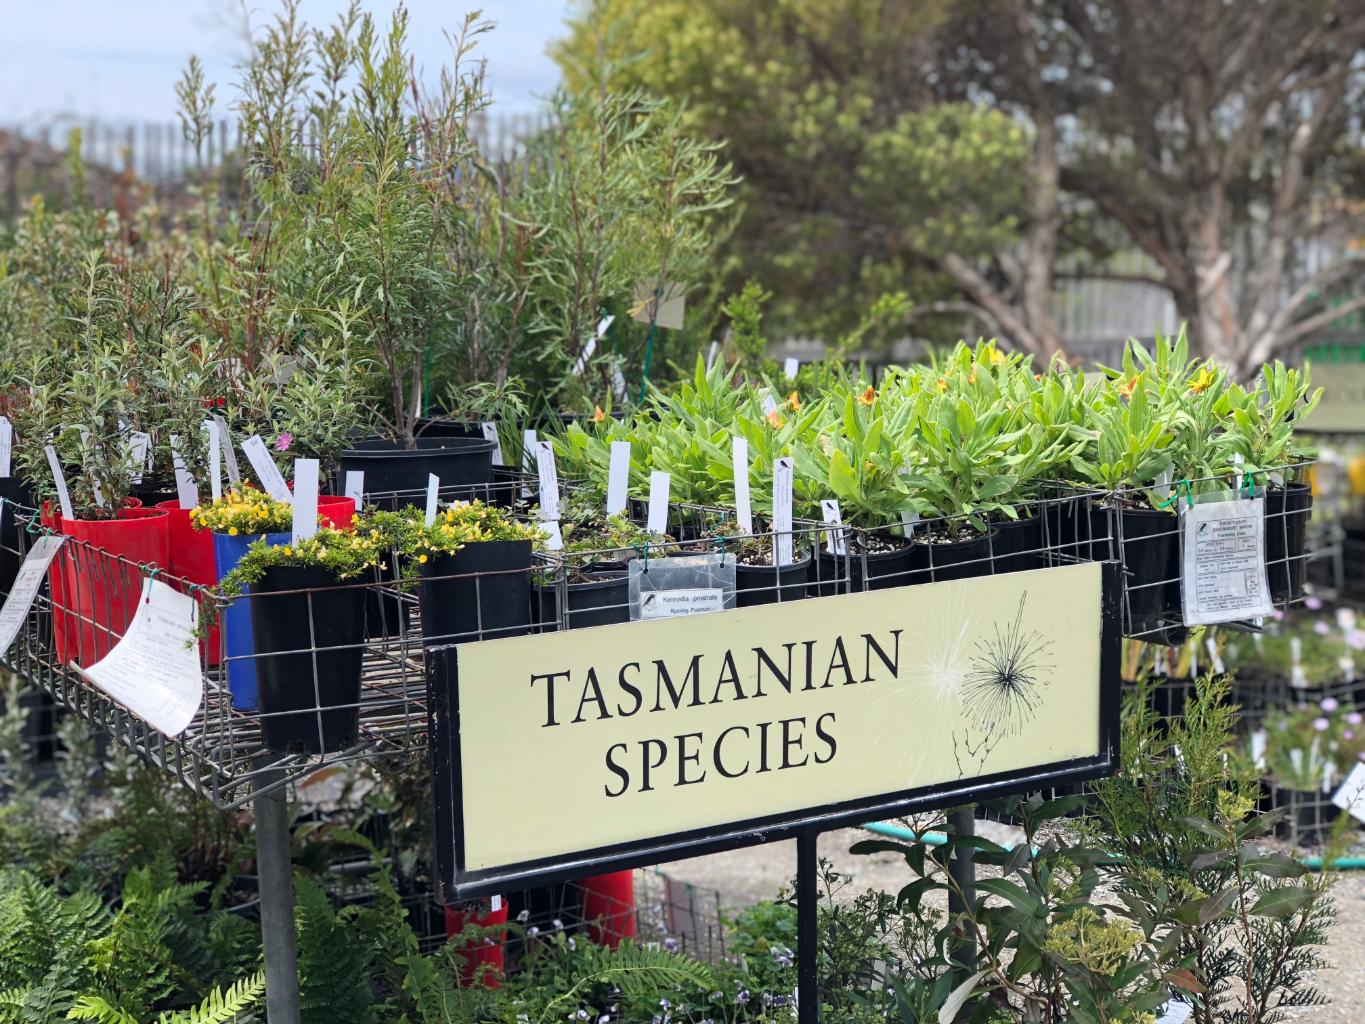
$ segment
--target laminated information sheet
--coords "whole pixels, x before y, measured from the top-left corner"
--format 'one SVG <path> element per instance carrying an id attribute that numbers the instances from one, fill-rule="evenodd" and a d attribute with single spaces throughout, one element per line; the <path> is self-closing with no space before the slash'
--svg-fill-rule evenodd
<path id="1" fill-rule="evenodd" d="M 47 572 L 49 565 L 66 538 L 62 535 L 50 535 L 39 538 L 30 549 L 0 612 L 0 657 L 7 653 L 16 638 L 26 619 Z"/>
<path id="2" fill-rule="evenodd" d="M 1264 537 L 1264 501 L 1260 498 L 1239 498 L 1198 503 L 1184 511 L 1182 586 L 1185 625 L 1214 624 L 1270 614 L 1273 609 L 1266 577 Z"/>
<path id="3" fill-rule="evenodd" d="M 136 612 L 124 635 L 104 658 L 81 671 L 91 682 L 143 720 L 169 736 L 178 736 L 193 721 L 202 701 L 204 687 L 194 635 L 198 610 L 195 600 L 156 580 L 146 579 Z"/>

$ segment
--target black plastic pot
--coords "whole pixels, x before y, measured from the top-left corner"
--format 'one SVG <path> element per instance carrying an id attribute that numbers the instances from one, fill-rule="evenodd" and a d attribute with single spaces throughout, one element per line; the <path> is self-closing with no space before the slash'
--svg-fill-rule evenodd
<path id="1" fill-rule="evenodd" d="M 1119 511 L 1115 548 L 1123 567 L 1126 597 L 1124 636 L 1145 635 L 1154 640 L 1153 632 L 1166 626 L 1179 628 L 1182 607 L 1179 531 L 1179 517 L 1165 510 L 1124 508 Z M 1112 522 L 1111 510 L 1093 505 L 1090 512 L 1097 525 Z"/>
<path id="2" fill-rule="evenodd" d="M 173 482 L 169 484 L 165 481 L 145 477 L 142 482 L 134 485 L 131 489 L 131 494 L 142 502 L 143 507 L 152 508 L 165 501 L 178 500 L 179 494 Z"/>
<path id="3" fill-rule="evenodd" d="M 467 545 L 455 554 L 435 556 L 422 566 L 418 594 L 423 638 L 428 642 L 457 643 L 522 635 L 531 630 L 531 596 L 530 573 L 532 558 L 531 541 L 478 541 Z"/>
<path id="4" fill-rule="evenodd" d="M 363 471 L 366 495 L 380 495 L 392 492 L 408 492 L 388 504 L 423 505 L 429 475 L 438 476 L 442 487 L 485 485 L 492 479 L 492 459 L 495 446 L 492 441 L 481 438 L 457 437 L 418 437 L 415 450 L 404 449 L 385 439 L 374 438 L 359 442 L 352 448 L 342 452 L 339 461 L 339 480 L 349 471 Z"/>
<path id="5" fill-rule="evenodd" d="M 1288 484 L 1280 488 L 1269 489 L 1265 496 L 1265 546 L 1269 589 L 1272 601 L 1279 603 L 1300 598 L 1303 594 L 1306 571 L 1306 528 L 1311 515 L 1312 493 L 1307 484 Z"/>
<path id="6" fill-rule="evenodd" d="M 809 596 L 829 596 L 852 591 L 888 589 L 924 581 L 920 577 L 911 574 L 913 570 L 923 567 L 916 563 L 916 548 L 910 544 L 888 551 L 866 554 L 866 581 L 863 577 L 863 557 L 852 551 L 847 555 L 831 555 L 823 545 L 815 553 L 814 576 L 808 584 Z"/>
<path id="7" fill-rule="evenodd" d="M 630 621 L 628 576 L 626 567 L 620 563 L 604 563 L 579 570 L 581 575 L 593 578 L 589 581 L 567 583 L 567 628 L 575 629 Z M 539 611 L 538 620 L 543 631 L 554 631 L 558 629 L 559 590 L 556 583 L 536 583 L 534 589 Z"/>
<path id="8" fill-rule="evenodd" d="M 909 582 L 938 582 L 978 577 L 992 574 L 991 554 L 993 540 L 988 534 L 968 540 L 951 541 L 931 539 L 916 539 L 914 546 L 915 569 L 925 570 L 911 578 Z"/>
<path id="9" fill-rule="evenodd" d="M 415 433 L 420 438 L 466 438 L 483 439 L 481 423 L 475 421 L 454 419 L 442 417 L 419 417 L 416 423 Z"/>
<path id="10" fill-rule="evenodd" d="M 795 561 L 787 566 L 736 564 L 736 607 L 747 607 L 798 600 L 807 596 L 812 557 L 808 550 L 799 550 L 794 553 Z"/>
<path id="11" fill-rule="evenodd" d="M 252 588 L 250 600 L 256 659 L 259 709 L 264 743 L 270 752 L 319 754 L 347 749 L 357 743 L 364 630 L 365 588 L 339 584 L 334 575 L 324 569 L 301 566 L 272 566 Z"/>
<path id="12" fill-rule="evenodd" d="M 20 528 L 18 508 L 33 509 L 35 500 L 30 489 L 20 478 L 14 477 L 0 478 L 0 496 L 4 501 L 5 507 L 0 516 L 0 602 L 8 595 L 23 559 L 18 552 Z"/>
<path id="13" fill-rule="evenodd" d="M 1286 809 L 1287 813 L 1282 826 L 1290 841 L 1301 846 L 1322 845 L 1329 839 L 1333 824 L 1341 813 L 1341 809 L 1332 803 L 1329 795 L 1317 790 L 1306 791 L 1275 786 L 1274 799 L 1276 807 Z"/>
<path id="14" fill-rule="evenodd" d="M 1034 515 L 1016 520 L 1002 520 L 995 524 L 992 544 L 994 572 L 998 574 L 1039 568 L 1046 564 L 1046 559 L 1041 552 L 1043 547 L 1043 529 L 1041 516 Z"/>

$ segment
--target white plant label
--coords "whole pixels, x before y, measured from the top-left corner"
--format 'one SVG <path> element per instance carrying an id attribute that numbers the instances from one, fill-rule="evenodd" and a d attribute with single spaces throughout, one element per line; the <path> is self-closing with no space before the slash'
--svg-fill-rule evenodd
<path id="1" fill-rule="evenodd" d="M 1338 659 L 1338 666 L 1342 671 L 1344 679 L 1347 683 L 1354 683 L 1356 676 L 1356 668 L 1354 660 L 1350 654 L 1346 654 Z"/>
<path id="2" fill-rule="evenodd" d="M 552 444 L 548 441 L 536 441 L 534 453 L 538 478 L 540 506 L 539 517 L 542 521 L 559 521 L 559 491 L 555 458 Z"/>
<path id="3" fill-rule="evenodd" d="M 1205 646 L 1210 659 L 1213 673 L 1220 675 L 1226 673 L 1225 665 L 1219 653 L 1215 639 L 1211 636 L 1205 638 Z"/>
<path id="4" fill-rule="evenodd" d="M 740 531 L 745 536 L 753 534 L 753 525 L 749 473 L 749 460 L 747 438 L 735 435 L 732 439 L 732 461 L 737 518 Z"/>
<path id="5" fill-rule="evenodd" d="M 1179 1000 L 1170 1000 L 1161 1007 L 1161 1016 L 1157 1019 L 1156 1024 L 1186 1024 L 1193 1012 L 1193 1006 L 1189 1003 Z"/>
<path id="6" fill-rule="evenodd" d="M 1169 499 L 1171 491 L 1172 471 L 1170 467 L 1166 467 L 1156 478 L 1153 488 L 1153 494 L 1162 500 Z"/>
<path id="7" fill-rule="evenodd" d="M 266 448 L 264 441 L 258 436 L 253 435 L 242 442 L 242 448 L 264 490 L 275 500 L 292 504 L 292 494 Z"/>
<path id="8" fill-rule="evenodd" d="M 49 565 L 66 539 L 63 534 L 39 537 L 31 547 L 0 610 L 0 658 L 6 654 L 20 631 L 25 621 L 48 570 Z"/>
<path id="9" fill-rule="evenodd" d="M 1185 625 L 1208 625 L 1270 614 L 1273 610 L 1266 577 L 1264 539 L 1264 498 L 1236 498 L 1229 500 L 1199 503 L 1184 511 L 1184 553 L 1182 579 L 1184 621 Z"/>
<path id="10" fill-rule="evenodd" d="M 1257 729 L 1251 733 L 1250 740 L 1251 757 L 1256 768 L 1263 770 L 1266 766 L 1266 755 L 1268 736 L 1265 729 Z"/>
<path id="11" fill-rule="evenodd" d="M 434 525 L 438 508 L 438 502 L 439 478 L 433 474 L 429 474 L 426 495 L 424 520 L 425 526 L 429 528 Z"/>
<path id="12" fill-rule="evenodd" d="M 631 456 L 631 443 L 627 441 L 612 441 L 610 448 L 610 456 L 606 504 L 606 514 L 610 516 L 620 514 L 626 510 L 627 494 Z"/>
<path id="13" fill-rule="evenodd" d="M 668 618 L 724 610 L 724 588 L 695 588 L 648 591 L 640 595 L 640 619 Z"/>
<path id="14" fill-rule="evenodd" d="M 501 895 L 495 895 L 490 898 L 490 913 L 497 913 L 502 909 L 503 901 Z"/>
<path id="15" fill-rule="evenodd" d="M 671 479 L 668 473 L 654 470 L 651 474 L 647 518 L 647 531 L 651 534 L 663 534 L 667 532 Z"/>
<path id="16" fill-rule="evenodd" d="M 522 465 L 524 474 L 528 477 L 535 475 L 536 469 L 536 457 L 535 450 L 537 442 L 537 436 L 535 430 L 525 430 L 523 434 Z M 521 488 L 521 495 L 528 498 L 531 493 L 528 483 L 524 482 Z"/>
<path id="17" fill-rule="evenodd" d="M 792 531 L 793 479 L 793 458 L 783 457 L 775 460 L 773 468 L 773 521 L 775 561 L 778 566 L 791 565 L 794 559 Z"/>
<path id="18" fill-rule="evenodd" d="M 492 422 L 482 422 L 480 426 L 482 434 L 485 440 L 493 441 L 494 446 L 493 461 L 495 465 L 505 465 L 505 462 L 496 423 Z"/>
<path id="19" fill-rule="evenodd" d="M 0 477 L 11 477 L 12 471 L 13 427 L 7 417 L 0 416 Z"/>
<path id="20" fill-rule="evenodd" d="M 1339 628 L 1343 631 L 1349 632 L 1355 628 L 1357 620 L 1355 610 L 1348 607 L 1341 607 L 1336 610 L 1336 620 Z"/>
<path id="21" fill-rule="evenodd" d="M 549 521 L 542 521 L 539 525 L 540 529 L 547 535 L 546 550 L 557 551 L 563 549 L 563 539 L 560 524 L 556 519 Z"/>
<path id="22" fill-rule="evenodd" d="M 223 491 L 222 486 L 221 447 L 218 438 L 218 427 L 216 422 L 211 419 L 203 423 L 203 429 L 207 435 L 206 445 L 209 464 L 209 478 L 212 498 L 215 502 L 221 499 Z"/>
<path id="23" fill-rule="evenodd" d="M 762 404 L 762 412 L 766 416 L 778 409 L 778 404 L 771 391 L 765 389 L 763 393 Z"/>
<path id="24" fill-rule="evenodd" d="M 179 449 L 179 436 L 172 435 L 169 439 L 172 454 L 173 466 L 179 506 L 182 510 L 194 508 L 200 503 L 196 484 L 188 469 Z"/>
<path id="25" fill-rule="evenodd" d="M 787 357 L 784 362 L 784 376 L 790 380 L 795 381 L 797 377 L 799 369 L 799 359 L 795 357 Z"/>
<path id="26" fill-rule="evenodd" d="M 138 431 L 133 431 L 128 435 L 129 451 L 129 463 L 138 468 L 130 475 L 134 483 L 141 483 L 144 473 L 148 466 L 151 449 L 151 437 L 149 433 Z"/>
<path id="27" fill-rule="evenodd" d="M 1334 804 L 1358 820 L 1365 822 L 1365 764 L 1357 763 L 1331 798 Z"/>
<path id="28" fill-rule="evenodd" d="M 141 600 L 125 633 L 104 658 L 81 671 L 95 685 L 139 717 L 168 736 L 178 736 L 191 724 L 202 702 L 204 687 L 194 635 L 198 611 L 196 601 L 151 578 L 144 580 Z"/>
<path id="29" fill-rule="evenodd" d="M 595 353 L 598 342 L 603 338 L 615 318 L 613 315 L 606 315 L 598 322 L 595 335 L 589 339 L 574 366 L 573 372 L 576 376 L 580 376 L 586 367 L 587 363 Z"/>
<path id="30" fill-rule="evenodd" d="M 344 484 L 344 495 L 352 499 L 355 504 L 355 511 L 360 513 L 363 503 L 364 481 L 364 472 L 360 470 L 350 470 L 346 472 Z"/>
<path id="31" fill-rule="evenodd" d="M 827 550 L 831 555 L 843 556 L 846 552 L 840 507 L 836 499 L 821 499 L 821 506 L 823 521 L 832 528 L 827 531 Z"/>
<path id="32" fill-rule="evenodd" d="M 720 341 L 713 340 L 710 344 L 705 365 L 707 372 L 711 370 L 714 364 L 720 348 Z"/>
<path id="33" fill-rule="evenodd" d="M 242 480 L 240 470 L 232 440 L 231 434 L 226 421 L 221 415 L 211 417 L 217 428 L 217 434 L 230 487 L 240 487 Z"/>
<path id="34" fill-rule="evenodd" d="M 907 539 L 912 538 L 917 525 L 921 520 L 921 514 L 915 511 L 902 511 L 900 514 L 903 536 Z"/>
<path id="35" fill-rule="evenodd" d="M 1300 637 L 1290 637 L 1291 664 L 1296 665 L 1300 665 L 1302 660 L 1302 641 Z"/>
<path id="36" fill-rule="evenodd" d="M 294 474 L 292 535 L 294 544 L 312 537 L 316 534 L 318 527 L 319 463 L 317 459 L 297 459 L 294 463 Z"/>
<path id="37" fill-rule="evenodd" d="M 63 517 L 74 520 L 75 517 L 67 485 L 60 462 L 54 447 L 50 444 L 45 446 L 45 452 L 58 494 L 59 503 Z"/>

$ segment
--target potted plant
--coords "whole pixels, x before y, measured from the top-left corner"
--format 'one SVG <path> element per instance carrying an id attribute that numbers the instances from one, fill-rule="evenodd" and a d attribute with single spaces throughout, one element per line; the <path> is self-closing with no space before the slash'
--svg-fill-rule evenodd
<path id="1" fill-rule="evenodd" d="M 1228 422 L 1220 441 L 1224 452 L 1242 457 L 1232 470 L 1252 474 L 1252 479 L 1265 489 L 1265 546 L 1268 582 L 1273 602 L 1282 603 L 1302 597 L 1306 571 L 1305 533 L 1312 506 L 1312 488 L 1302 479 L 1304 464 L 1317 456 L 1314 448 L 1297 443 L 1293 433 L 1298 423 L 1311 413 L 1321 399 L 1322 389 L 1311 391 L 1310 371 L 1287 368 L 1278 360 L 1263 367 L 1257 388 L 1229 387 L 1221 397 L 1217 412 Z"/>
<path id="2" fill-rule="evenodd" d="M 1353 709 L 1330 697 L 1317 702 L 1271 713 L 1267 716 L 1265 762 L 1275 788 L 1271 797 L 1277 806 L 1288 810 L 1287 822 L 1290 838 L 1297 843 L 1311 844 L 1323 841 L 1340 811 L 1331 801 L 1331 792 L 1355 763 L 1342 764 L 1339 756 L 1347 746 L 1352 751 L 1359 749 L 1355 734 L 1359 720 Z"/>
<path id="3" fill-rule="evenodd" d="M 759 524 L 760 531 L 755 536 L 738 533 L 738 524 L 731 516 L 720 522 L 710 524 L 704 532 L 705 538 L 713 542 L 704 546 L 712 551 L 716 548 L 735 559 L 736 579 L 736 607 L 747 607 L 792 601 L 807 597 L 813 558 L 810 549 L 794 540 L 792 563 L 780 566 L 776 564 L 774 537 Z"/>
<path id="4" fill-rule="evenodd" d="M 54 608 L 53 637 L 58 659 L 88 665 L 106 655 L 131 621 L 143 588 L 139 565 L 163 567 L 168 563 L 169 545 L 165 512 L 142 508 L 131 492 L 141 466 L 129 437 L 128 424 L 136 419 L 140 407 L 134 353 L 124 343 L 86 337 L 79 360 L 51 353 L 35 359 L 22 383 L 28 390 L 28 399 L 16 412 L 15 432 L 22 441 L 14 452 L 25 476 L 34 486 L 45 526 L 83 543 L 78 548 L 67 544 L 57 556 L 51 576 L 51 596 Z M 57 491 L 44 448 L 51 443 L 64 474 L 74 516 L 65 516 L 57 504 Z"/>
<path id="5" fill-rule="evenodd" d="M 325 754 L 352 747 L 358 740 L 362 657 L 364 648 L 364 583 L 381 565 L 383 549 L 367 529 L 344 531 L 321 527 L 313 537 L 294 543 L 272 544 L 267 536 L 256 539 L 219 585 L 219 596 L 239 604 L 244 597 L 250 608 L 258 708 L 265 747 L 275 753 Z"/>
<path id="6" fill-rule="evenodd" d="M 646 545 L 664 540 L 620 514 L 604 518 L 595 506 L 586 512 L 583 504 L 564 503 L 561 508 L 561 530 L 565 544 L 559 558 L 534 583 L 540 628 L 548 632 L 559 628 L 562 595 L 564 600 L 563 617 L 569 629 L 630 621 L 627 561 L 646 549 Z"/>

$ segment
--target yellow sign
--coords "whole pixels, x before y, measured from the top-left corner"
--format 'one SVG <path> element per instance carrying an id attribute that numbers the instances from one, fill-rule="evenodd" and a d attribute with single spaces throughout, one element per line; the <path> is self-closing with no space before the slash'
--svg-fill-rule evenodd
<path id="1" fill-rule="evenodd" d="M 1086 564 L 980 578 L 470 644 L 458 648 L 459 743 L 465 871 L 478 871 L 921 788 L 1101 755 L 1101 565 Z"/>

